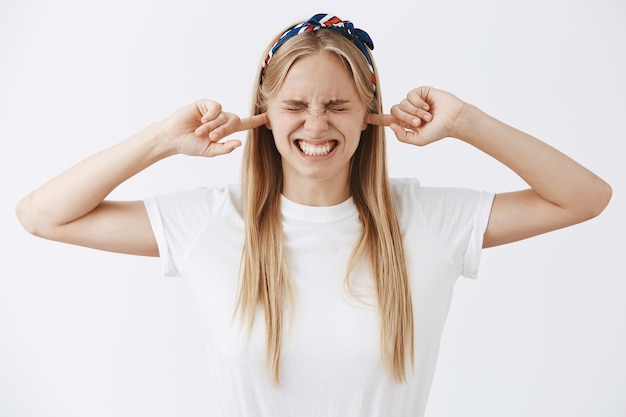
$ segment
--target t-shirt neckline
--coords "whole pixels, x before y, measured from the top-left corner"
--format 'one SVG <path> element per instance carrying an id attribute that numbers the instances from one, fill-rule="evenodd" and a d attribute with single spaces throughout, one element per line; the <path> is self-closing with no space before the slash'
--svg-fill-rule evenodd
<path id="1" fill-rule="evenodd" d="M 336 205 L 328 206 L 310 206 L 297 203 L 290 200 L 281 194 L 281 212 L 283 217 L 301 221 L 316 223 L 327 223 L 344 220 L 357 214 L 357 210 L 352 197 Z"/>

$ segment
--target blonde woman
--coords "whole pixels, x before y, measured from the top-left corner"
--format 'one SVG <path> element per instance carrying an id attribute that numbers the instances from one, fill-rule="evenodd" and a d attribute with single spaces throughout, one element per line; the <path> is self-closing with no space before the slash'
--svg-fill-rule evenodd
<path id="1" fill-rule="evenodd" d="M 18 218 L 30 233 L 49 239 L 127 254 L 161 256 L 165 274 L 182 276 L 191 288 L 203 323 L 213 390 L 209 393 L 216 415 L 240 416 L 423 416 L 435 367 L 440 339 L 456 278 L 476 275 L 482 248 L 519 240 L 584 221 L 599 214 L 609 202 L 612 190 L 602 179 L 550 146 L 493 118 L 451 94 L 430 87 L 415 88 L 387 114 L 382 113 L 379 87 L 369 34 L 334 16 L 321 14 L 286 30 L 268 47 L 260 68 L 250 117 L 241 119 L 209 99 L 194 102 L 115 146 L 85 160 L 31 193 L 17 205 Z M 531 186 L 528 190 L 496 195 L 468 190 L 421 187 L 417 180 L 391 180 L 387 177 L 384 126 L 390 126 L 398 140 L 419 147 L 450 136 L 465 141 L 504 163 Z M 241 130 L 249 130 L 244 152 L 241 184 L 164 195 L 141 201 L 118 202 L 104 199 L 115 187 L 157 161 L 176 154 L 212 157 L 229 153 L 242 144 L 226 137 Z"/>

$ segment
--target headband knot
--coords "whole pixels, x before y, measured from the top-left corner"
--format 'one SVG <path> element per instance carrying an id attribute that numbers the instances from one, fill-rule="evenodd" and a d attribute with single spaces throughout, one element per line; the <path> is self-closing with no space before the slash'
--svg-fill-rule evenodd
<path id="1" fill-rule="evenodd" d="M 376 86 L 376 79 L 372 60 L 369 51 L 374 49 L 373 41 L 369 35 L 363 30 L 354 27 L 353 23 L 347 20 L 343 20 L 336 16 L 325 14 L 316 14 L 305 22 L 296 25 L 285 31 L 282 35 L 277 38 L 264 60 L 262 66 L 260 80 L 261 82 L 273 55 L 282 44 L 289 39 L 301 33 L 315 31 L 324 28 L 328 28 L 333 29 L 352 41 L 364 55 L 367 61 L 371 76 L 372 83 Z"/>

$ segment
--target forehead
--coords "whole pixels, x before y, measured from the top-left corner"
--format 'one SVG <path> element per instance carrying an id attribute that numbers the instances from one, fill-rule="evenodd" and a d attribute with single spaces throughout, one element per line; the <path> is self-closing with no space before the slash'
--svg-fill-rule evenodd
<path id="1" fill-rule="evenodd" d="M 351 100 L 360 100 L 353 76 L 349 68 L 339 56 L 331 52 L 322 51 L 315 54 L 303 57 L 294 62 L 288 72 L 277 94 L 282 99 L 286 98 L 303 100 L 318 99 L 332 100 L 336 99 Z"/>

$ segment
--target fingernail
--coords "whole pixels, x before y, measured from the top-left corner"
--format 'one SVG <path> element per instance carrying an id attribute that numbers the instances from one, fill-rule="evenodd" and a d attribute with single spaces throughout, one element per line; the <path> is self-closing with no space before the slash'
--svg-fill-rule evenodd
<path id="1" fill-rule="evenodd" d="M 419 126 L 421 122 L 422 121 L 418 118 L 414 118 L 412 121 L 412 124 L 415 126 Z"/>

